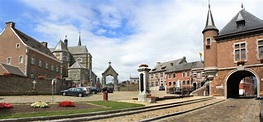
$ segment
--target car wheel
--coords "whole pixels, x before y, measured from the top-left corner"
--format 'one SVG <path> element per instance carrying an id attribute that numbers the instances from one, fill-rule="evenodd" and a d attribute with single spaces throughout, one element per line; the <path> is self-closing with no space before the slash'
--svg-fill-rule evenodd
<path id="1" fill-rule="evenodd" d="M 66 96 L 66 95 L 65 91 L 62 95 L 65 96 Z"/>
<path id="2" fill-rule="evenodd" d="M 82 94 L 78 94 L 79 98 L 80 97 L 84 96 Z"/>

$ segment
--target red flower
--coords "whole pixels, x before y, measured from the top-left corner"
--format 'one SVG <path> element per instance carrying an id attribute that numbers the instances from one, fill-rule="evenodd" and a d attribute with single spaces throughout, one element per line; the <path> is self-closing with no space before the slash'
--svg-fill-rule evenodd
<path id="1" fill-rule="evenodd" d="M 11 76 L 11 73 L 7 72 L 4 72 L 3 75 L 6 76 Z"/>
<path id="2" fill-rule="evenodd" d="M 70 101 L 63 101 L 59 103 L 59 106 L 62 107 L 75 107 L 75 106 L 74 102 Z"/>
<path id="3" fill-rule="evenodd" d="M 4 102 L 3 102 L 1 103 L 0 104 L 0 109 L 9 109 L 14 107 L 12 104 Z"/>
<path id="4" fill-rule="evenodd" d="M 46 77 L 42 75 L 41 75 L 37 77 L 39 78 L 37 79 L 44 79 Z"/>

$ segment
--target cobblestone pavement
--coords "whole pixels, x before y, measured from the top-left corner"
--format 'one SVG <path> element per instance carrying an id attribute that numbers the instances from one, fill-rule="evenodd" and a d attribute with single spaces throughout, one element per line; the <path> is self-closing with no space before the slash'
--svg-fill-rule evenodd
<path id="1" fill-rule="evenodd" d="M 221 103 L 196 111 L 186 114 L 185 114 L 170 118 L 166 120 L 162 120 L 162 122 L 259 122 L 260 102 L 260 101 L 252 99 L 227 99 L 227 100 Z"/>
<path id="2" fill-rule="evenodd" d="M 101 120 L 97 120 L 91 121 L 89 122 L 139 122 L 141 120 L 150 118 L 162 115 L 164 115 L 168 114 L 185 110 L 201 106 L 211 103 L 218 102 L 216 101 L 220 101 L 223 99 L 211 99 L 213 100 L 206 101 L 195 103 L 188 105 L 179 106 L 175 107 L 171 107 L 166 109 L 156 110 L 149 111 L 136 114 L 122 116 L 120 117 L 115 117 Z M 178 99 L 181 100 L 189 100 L 189 98 L 185 98 L 183 99 Z"/>

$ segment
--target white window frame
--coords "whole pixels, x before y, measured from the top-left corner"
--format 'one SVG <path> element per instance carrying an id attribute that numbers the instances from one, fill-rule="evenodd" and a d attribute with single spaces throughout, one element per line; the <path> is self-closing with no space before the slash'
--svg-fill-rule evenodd
<path id="1" fill-rule="evenodd" d="M 18 62 L 19 60 L 19 64 L 22 64 L 23 62 L 23 56 L 19 56 L 18 60 L 19 58 Z"/>
<path id="2" fill-rule="evenodd" d="M 48 62 L 46 62 L 45 67 L 47 70 L 48 68 Z"/>
<path id="3" fill-rule="evenodd" d="M 233 47 L 234 61 L 236 63 L 239 61 L 247 61 L 247 57 L 248 57 L 247 53 L 248 53 L 247 47 L 247 43 L 244 41 L 242 42 L 234 43 Z M 242 49 L 245 49 L 245 57 L 246 55 L 245 59 L 242 59 Z M 236 50 L 239 50 L 239 56 L 240 56 L 238 60 L 236 60 Z M 234 47 L 237 45 L 239 45 L 239 48 L 237 49 Z M 241 47 L 241 44 L 245 44 L 245 47 Z"/>
<path id="4" fill-rule="evenodd" d="M 39 67 L 42 67 L 42 61 L 43 60 L 39 59 Z"/>
<path id="5" fill-rule="evenodd" d="M 260 58 L 260 52 L 259 48 L 262 47 L 263 47 L 263 44 L 261 46 L 259 43 L 261 40 L 263 42 L 263 39 L 258 39 L 257 42 L 257 56 L 259 60 L 262 60 L 263 58 L 263 54 Z"/>
<path id="6" fill-rule="evenodd" d="M 16 43 L 16 48 L 20 48 L 20 43 Z"/>
<path id="7" fill-rule="evenodd" d="M 9 64 L 11 64 L 11 57 L 7 57 L 6 63 Z"/>
<path id="8" fill-rule="evenodd" d="M 35 59 L 34 55 L 32 55 L 31 60 L 31 64 L 35 64 Z"/>
<path id="9" fill-rule="evenodd" d="M 212 38 L 211 37 L 207 37 L 205 40 L 205 44 L 206 46 L 210 46 L 212 42 Z M 210 41 L 209 44 L 207 43 L 209 38 Z"/>

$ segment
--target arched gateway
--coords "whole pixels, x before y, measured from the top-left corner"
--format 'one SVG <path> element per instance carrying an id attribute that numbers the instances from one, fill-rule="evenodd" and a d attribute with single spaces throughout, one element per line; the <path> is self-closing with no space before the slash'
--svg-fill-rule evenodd
<path id="1" fill-rule="evenodd" d="M 109 75 L 114 77 L 114 90 L 117 91 L 118 89 L 118 73 L 112 68 L 111 63 L 112 62 L 108 62 L 109 64 L 108 68 L 102 73 L 102 86 L 105 87 L 106 87 L 106 77 L 109 76 Z"/>
<path id="2" fill-rule="evenodd" d="M 246 77 L 255 77 L 256 81 L 257 91 L 257 97 L 259 97 L 260 89 L 260 82 L 259 78 L 257 74 L 258 73 L 249 68 L 245 68 L 247 69 L 239 70 L 237 69 L 230 72 L 225 79 L 225 87 L 226 85 L 225 92 L 225 98 L 232 98 L 239 97 L 239 87 L 240 81 Z"/>

